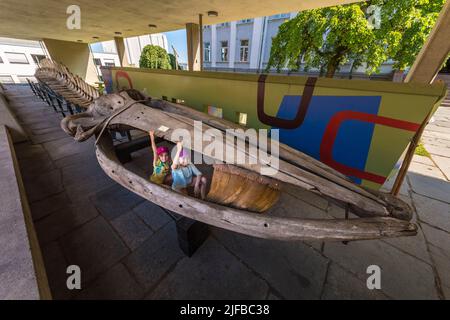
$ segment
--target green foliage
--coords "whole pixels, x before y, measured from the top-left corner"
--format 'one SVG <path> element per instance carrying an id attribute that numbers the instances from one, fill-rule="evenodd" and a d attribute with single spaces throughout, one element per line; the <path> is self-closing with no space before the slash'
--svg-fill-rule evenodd
<path id="1" fill-rule="evenodd" d="M 431 156 L 427 150 L 425 148 L 422 142 L 420 142 L 416 148 L 414 154 L 427 157 L 430 158 Z"/>
<path id="2" fill-rule="evenodd" d="M 281 25 L 278 33 L 273 42 L 267 70 L 274 66 L 279 70 L 284 67 L 294 70 L 299 70 L 303 59 L 305 72 L 312 68 L 318 68 L 329 77 L 333 76 L 340 66 L 349 61 L 353 61 L 352 69 L 366 63 L 368 74 L 379 71 L 381 64 L 390 58 L 395 61 L 394 68 L 402 70 L 411 66 L 424 43 L 437 18 L 445 0 L 373 0 L 359 3 L 305 11 L 300 12 L 297 16 Z M 368 19 L 373 16 L 373 12 L 366 10 L 372 5 L 380 6 L 380 28 L 373 28 Z"/>
<path id="3" fill-rule="evenodd" d="M 158 46 L 152 45 L 148 45 L 143 48 L 140 58 L 139 63 L 140 68 L 163 69 L 171 69 L 170 61 L 169 56 L 164 48 Z"/>
<path id="4" fill-rule="evenodd" d="M 176 58 L 174 54 L 170 53 L 167 55 L 169 55 L 170 65 L 171 65 L 171 69 L 178 70 L 176 69 L 181 70 L 181 68 L 178 64 L 178 69 L 177 67 Z"/>

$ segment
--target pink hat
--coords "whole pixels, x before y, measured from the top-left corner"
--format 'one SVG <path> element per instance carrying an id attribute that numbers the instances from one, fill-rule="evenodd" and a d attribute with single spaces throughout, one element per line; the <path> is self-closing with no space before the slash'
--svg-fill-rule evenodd
<path id="1" fill-rule="evenodd" d="M 158 156 L 164 153 L 169 153 L 169 149 L 165 146 L 161 146 L 157 148 L 157 154 Z"/>

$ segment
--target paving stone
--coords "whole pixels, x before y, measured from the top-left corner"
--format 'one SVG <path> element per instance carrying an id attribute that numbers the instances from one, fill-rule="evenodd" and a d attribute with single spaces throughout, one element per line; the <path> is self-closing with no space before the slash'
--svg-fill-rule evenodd
<path id="1" fill-rule="evenodd" d="M 44 121 L 37 122 L 31 123 L 27 123 L 26 126 L 27 127 L 32 130 L 43 129 L 50 128 L 54 128 L 60 125 L 58 123 L 53 121 L 46 120 Z"/>
<path id="2" fill-rule="evenodd" d="M 18 159 L 20 160 L 22 159 L 33 158 L 41 156 L 45 156 L 48 152 L 41 146 L 43 145 L 35 145 L 28 142 L 22 142 L 24 143 L 19 143 L 14 145 L 15 152 Z"/>
<path id="3" fill-rule="evenodd" d="M 383 241 L 417 258 L 418 258 L 431 265 L 432 264 L 424 236 L 422 230 L 419 228 L 416 236 L 408 237 L 389 238 L 381 241 Z"/>
<path id="4" fill-rule="evenodd" d="M 65 166 L 60 169 L 62 174 L 62 180 L 65 186 L 69 186 L 72 184 L 78 184 L 87 181 L 91 180 L 93 176 L 105 174 L 96 160 L 89 162 L 75 163 L 69 166 Z"/>
<path id="5" fill-rule="evenodd" d="M 272 292 L 267 296 L 266 300 L 282 300 L 281 298 L 277 296 L 273 293 Z"/>
<path id="6" fill-rule="evenodd" d="M 371 290 L 367 288 L 366 282 L 359 279 L 335 263 L 331 263 L 328 270 L 326 282 L 324 286 L 324 290 L 321 299 L 328 300 L 371 300 L 390 299 L 379 290 L 375 289 Z"/>
<path id="7" fill-rule="evenodd" d="M 149 201 L 144 201 L 131 210 L 138 215 L 151 229 L 155 231 L 159 229 L 164 226 L 172 220 L 168 214 L 160 207 L 153 203 Z"/>
<path id="8" fill-rule="evenodd" d="M 448 156 L 449 152 L 448 149 L 450 148 L 447 146 L 437 146 L 428 144 L 424 144 L 425 147 L 428 152 L 433 156 L 433 155 Z"/>
<path id="9" fill-rule="evenodd" d="M 109 220 L 111 220 L 126 212 L 130 210 L 136 206 L 140 203 L 144 201 L 144 199 L 132 192 L 119 185 L 115 184 L 115 185 L 99 192 L 91 196 L 91 201 L 97 208 L 101 213 L 101 214 Z"/>
<path id="10" fill-rule="evenodd" d="M 92 176 L 88 179 L 85 179 L 77 184 L 73 184 L 65 186 L 65 189 L 68 195 L 72 202 L 85 201 L 89 199 L 92 196 L 103 191 L 113 186 L 116 186 L 117 184 L 114 180 L 110 179 L 105 173 L 101 172 Z"/>
<path id="11" fill-rule="evenodd" d="M 412 194 L 412 195 L 417 212 L 421 221 L 423 221 L 431 225 L 444 230 L 450 233 L 450 205 L 447 203 L 426 197 L 416 194 Z"/>
<path id="12" fill-rule="evenodd" d="M 409 172 L 413 172 L 421 175 L 433 177 L 440 179 L 444 179 L 445 181 L 445 177 L 439 169 L 433 164 L 432 166 L 423 164 L 422 163 L 412 162 L 409 168 Z"/>
<path id="13" fill-rule="evenodd" d="M 289 184 L 285 184 L 283 188 L 284 192 L 289 194 L 294 197 L 308 203 L 309 204 L 323 210 L 326 210 L 328 206 L 328 201 L 322 197 L 319 196 L 309 191 L 304 190 L 304 189 L 293 186 Z"/>
<path id="14" fill-rule="evenodd" d="M 128 246 L 132 250 L 134 250 L 142 243 L 153 234 L 153 231 L 144 224 L 141 219 L 136 216 L 132 211 L 123 214 L 111 221 L 111 223 Z"/>
<path id="15" fill-rule="evenodd" d="M 35 135 L 31 135 L 31 139 L 33 143 L 42 143 L 56 140 L 64 138 L 68 137 L 67 136 L 67 135 L 61 128 L 60 130 L 43 134 Z"/>
<path id="16" fill-rule="evenodd" d="M 341 243 L 329 242 L 325 244 L 324 254 L 331 259 L 355 275 L 362 281 L 366 281 L 368 277 L 366 271 L 368 266 L 373 265 L 378 265 L 381 269 L 381 290 L 390 297 L 396 299 L 437 299 L 438 295 L 435 286 L 433 271 L 431 266 L 414 257 L 404 253 L 393 247 L 381 241 L 378 240 L 374 241 L 365 241 L 351 242 L 346 245 Z"/>
<path id="17" fill-rule="evenodd" d="M 138 249 L 133 252 L 123 261 L 127 268 L 133 275 L 137 279 L 138 283 L 144 287 L 145 291 L 149 291 L 153 287 L 167 274 L 184 255 L 178 245 L 175 224 L 173 223 L 169 223 L 154 234 L 141 245 Z"/>
<path id="18" fill-rule="evenodd" d="M 28 158 L 18 160 L 19 164 L 21 173 L 23 179 L 28 179 L 50 171 L 56 169 L 56 168 L 52 161 L 46 152 L 41 154 Z"/>
<path id="19" fill-rule="evenodd" d="M 68 263 L 80 266 L 82 277 L 82 288 L 89 282 L 96 278 L 99 274 L 104 272 L 129 254 L 129 250 L 107 222 L 100 216 L 97 217 L 65 236 L 61 238 L 60 242 L 62 246 L 64 254 Z"/>
<path id="20" fill-rule="evenodd" d="M 441 133 L 450 134 L 450 128 L 442 127 L 431 124 L 430 124 L 426 126 L 426 131 L 438 132 Z"/>
<path id="21" fill-rule="evenodd" d="M 124 264 L 119 263 L 100 276 L 92 283 L 78 291 L 76 293 L 75 299 L 90 300 L 92 299 L 97 300 L 99 299 L 104 300 L 141 299 L 144 293 L 143 290 L 133 278 L 123 265 Z"/>
<path id="22" fill-rule="evenodd" d="M 267 295 L 268 287 L 267 283 L 257 276 L 230 253 L 214 239 L 209 238 L 198 250 L 191 258 L 185 258 L 178 262 L 174 270 L 169 273 L 150 294 L 147 298 L 152 299 L 225 299 L 241 300 L 254 299 L 264 299 Z"/>
<path id="23" fill-rule="evenodd" d="M 408 172 L 408 178 L 410 182 L 412 190 L 416 193 L 425 196 L 445 202 L 450 203 L 450 197 L 449 199 L 450 189 L 450 183 L 444 180 L 441 180 L 434 177 L 426 176 L 412 172 Z"/>
<path id="24" fill-rule="evenodd" d="M 69 206 L 56 211 L 35 223 L 35 227 L 37 231 L 40 244 L 44 244 L 57 239 L 73 230 L 83 224 L 96 217 L 98 213 L 94 206 L 88 202 L 84 204 L 78 204 Z"/>
<path id="25" fill-rule="evenodd" d="M 432 155 L 432 157 L 436 164 L 443 173 L 448 181 L 449 179 L 450 181 L 450 147 L 449 149 L 446 155 L 448 155 L 445 157 L 436 155 Z"/>
<path id="26" fill-rule="evenodd" d="M 65 192 L 61 192 L 61 193 L 50 196 L 42 200 L 34 202 L 30 204 L 31 212 L 34 221 L 41 219 L 46 216 L 58 210 L 68 207 L 71 203 L 70 199 L 67 196 Z"/>
<path id="27" fill-rule="evenodd" d="M 94 153 L 94 148 L 93 144 L 94 140 L 92 138 L 88 140 L 83 142 L 77 142 L 71 137 L 55 140 L 43 143 L 44 148 L 47 150 L 52 160 L 54 160 L 84 152 L 89 152 L 89 151 Z"/>
<path id="28" fill-rule="evenodd" d="M 36 201 L 41 200 L 49 196 L 54 195 L 60 193 L 64 190 L 59 169 L 55 169 L 29 178 L 24 176 L 24 183 L 28 200 L 30 203 Z"/>
<path id="29" fill-rule="evenodd" d="M 94 152 L 89 152 L 85 153 L 81 153 L 58 159 L 54 161 L 55 166 L 59 168 L 62 168 L 68 166 L 77 166 L 81 164 L 82 163 L 87 163 L 94 162 L 98 164 L 97 159 Z"/>
<path id="30" fill-rule="evenodd" d="M 386 192 L 390 192 L 392 189 L 397 175 L 394 175 L 388 178 L 380 189 L 380 191 Z M 399 194 L 402 195 L 408 195 L 409 189 L 409 185 L 404 181 L 400 188 L 400 190 Z"/>
<path id="31" fill-rule="evenodd" d="M 434 164 L 432 160 L 429 157 L 417 155 L 414 155 L 412 161 L 413 162 L 419 163 L 430 166 L 434 166 Z"/>
<path id="32" fill-rule="evenodd" d="M 61 248 L 58 242 L 54 241 L 44 246 L 41 246 L 41 250 L 43 257 L 47 276 L 50 288 L 52 294 L 52 298 L 56 300 L 69 299 L 73 296 L 73 291 L 68 289 L 66 283 L 68 275 L 66 272 L 69 265 L 66 261 Z"/>
<path id="33" fill-rule="evenodd" d="M 450 133 L 444 133 L 431 131 L 425 130 L 423 134 L 423 137 L 430 138 L 441 139 L 446 140 L 450 140 Z"/>
<path id="34" fill-rule="evenodd" d="M 321 255 L 315 250 L 300 242 L 287 242 L 254 238 L 217 228 L 211 228 L 213 234 L 219 241 L 223 245 L 241 260 L 247 266 L 258 274 L 285 299 L 318 299 L 320 295 L 325 278 L 328 260 Z"/>
<path id="35" fill-rule="evenodd" d="M 56 127 L 52 128 L 47 128 L 41 129 L 29 130 L 31 134 L 36 136 L 40 135 L 49 134 L 47 133 L 65 132 L 60 128 L 62 127 Z M 67 133 L 66 136 L 67 138 Z"/>

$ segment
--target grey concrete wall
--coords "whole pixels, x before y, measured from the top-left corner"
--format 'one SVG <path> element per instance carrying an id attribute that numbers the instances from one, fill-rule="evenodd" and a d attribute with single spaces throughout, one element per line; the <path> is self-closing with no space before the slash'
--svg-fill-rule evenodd
<path id="1" fill-rule="evenodd" d="M 22 142 L 28 140 L 28 138 L 24 130 L 15 117 L 11 111 L 9 107 L 7 99 L 5 96 L 5 92 L 3 87 L 0 87 L 0 125 L 6 125 L 10 130 L 11 135 L 13 142 Z"/>
<path id="2" fill-rule="evenodd" d="M 51 297 L 42 257 L 39 245 L 32 221 L 28 204 L 17 161 L 8 128 L 0 124 L 0 242 L 0 300 L 21 300 L 50 299 Z"/>

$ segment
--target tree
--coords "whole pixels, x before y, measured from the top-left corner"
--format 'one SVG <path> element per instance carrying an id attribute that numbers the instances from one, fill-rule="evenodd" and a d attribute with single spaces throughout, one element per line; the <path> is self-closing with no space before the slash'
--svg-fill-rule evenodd
<path id="1" fill-rule="evenodd" d="M 146 45 L 143 49 L 140 57 L 139 64 L 141 68 L 162 69 L 171 69 L 169 56 L 164 48 L 158 46 L 152 45 Z"/>
<path id="2" fill-rule="evenodd" d="M 169 55 L 170 65 L 171 65 L 171 69 L 176 70 L 181 70 L 181 67 L 178 65 L 177 64 L 176 58 L 174 54 L 170 53 L 167 55 Z"/>
<path id="3" fill-rule="evenodd" d="M 344 63 L 352 61 L 352 70 L 365 62 L 368 75 L 379 70 L 381 64 L 391 58 L 395 63 L 393 67 L 401 70 L 411 66 L 424 43 L 437 18 L 445 0 L 373 0 L 360 3 L 303 11 L 294 18 L 286 22 L 279 27 L 279 31 L 273 41 L 267 70 L 275 66 L 278 72 L 282 68 L 287 67 L 292 70 L 299 70 L 303 62 L 305 72 L 312 68 L 317 68 L 328 77 L 332 77 Z M 373 20 L 379 12 L 379 22 L 374 28 Z"/>

